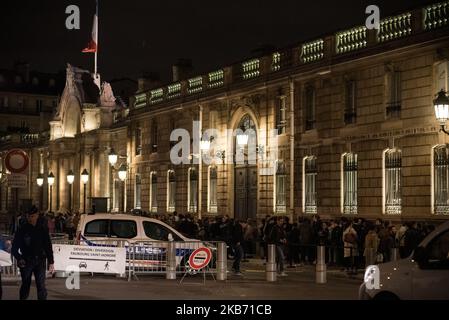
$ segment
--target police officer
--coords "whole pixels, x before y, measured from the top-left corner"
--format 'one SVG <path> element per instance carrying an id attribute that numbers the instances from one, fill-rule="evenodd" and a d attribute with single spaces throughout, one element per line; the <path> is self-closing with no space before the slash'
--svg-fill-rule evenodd
<path id="1" fill-rule="evenodd" d="M 12 248 L 12 254 L 18 262 L 22 280 L 22 284 L 20 290 L 20 299 L 24 300 L 28 298 L 31 284 L 32 274 L 34 273 L 37 290 L 38 300 L 46 300 L 47 296 L 47 292 L 45 287 L 46 269 L 46 260 L 48 261 L 49 271 L 53 273 L 54 269 L 54 261 L 51 240 L 48 229 L 44 223 L 39 218 L 39 213 L 36 207 L 33 206 L 27 214 L 27 222 L 19 228 L 15 235 Z"/>

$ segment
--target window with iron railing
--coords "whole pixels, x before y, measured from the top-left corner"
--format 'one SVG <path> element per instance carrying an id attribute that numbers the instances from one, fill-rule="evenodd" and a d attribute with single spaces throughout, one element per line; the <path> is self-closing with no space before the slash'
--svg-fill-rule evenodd
<path id="1" fill-rule="evenodd" d="M 138 173 L 135 177 L 135 209 L 141 209 L 141 189 L 141 175 L 139 174 Z"/>
<path id="2" fill-rule="evenodd" d="M 282 214 L 286 213 L 286 181 L 287 177 L 285 165 L 284 161 L 278 161 L 276 162 L 275 185 L 275 202 L 274 200 L 275 205 L 274 212 L 278 214 Z"/>
<path id="3" fill-rule="evenodd" d="M 303 159 L 303 209 L 304 213 L 309 214 L 317 214 L 317 202 L 316 183 L 317 173 L 318 173 L 316 161 L 318 159 L 314 156 L 308 156 Z"/>
<path id="4" fill-rule="evenodd" d="M 153 213 L 157 213 L 158 208 L 157 201 L 157 173 L 153 171 L 150 175 L 150 211 Z"/>
<path id="5" fill-rule="evenodd" d="M 176 178 L 175 173 L 173 170 L 169 170 L 167 174 L 167 212 L 172 213 L 176 210 Z"/>
<path id="6" fill-rule="evenodd" d="M 216 166 L 210 166 L 209 169 L 208 200 L 208 212 L 211 213 L 218 213 L 217 189 L 218 175 Z"/>
<path id="7" fill-rule="evenodd" d="M 433 181 L 434 203 L 434 213 L 440 215 L 449 215 L 449 150 L 447 145 L 440 145 L 433 148 Z"/>
<path id="8" fill-rule="evenodd" d="M 384 152 L 384 211 L 386 214 L 390 214 L 394 215 L 401 214 L 402 206 L 402 193 L 401 195 L 402 188 L 401 184 L 402 176 L 402 155 L 401 150 L 397 149 L 389 149 Z"/>
<path id="9" fill-rule="evenodd" d="M 342 205 L 344 214 L 357 214 L 357 175 L 358 169 L 357 154 L 351 153 L 347 153 L 342 156 L 342 170 L 343 168 L 342 177 Z"/>
<path id="10" fill-rule="evenodd" d="M 193 213 L 197 212 L 198 207 L 197 203 L 198 191 L 198 176 L 197 172 L 195 168 L 189 168 L 188 173 L 188 211 L 189 213 Z"/>

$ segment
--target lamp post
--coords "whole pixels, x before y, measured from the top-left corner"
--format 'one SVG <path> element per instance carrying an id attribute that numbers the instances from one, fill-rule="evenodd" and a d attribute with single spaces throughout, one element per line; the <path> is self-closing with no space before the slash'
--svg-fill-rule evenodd
<path id="1" fill-rule="evenodd" d="M 449 98 L 444 90 L 442 90 L 437 94 L 437 98 L 432 102 L 434 103 L 435 115 L 436 119 L 440 122 L 441 131 L 448 135 L 449 135 L 449 133 L 445 128 L 445 124 L 449 119 Z"/>
<path id="2" fill-rule="evenodd" d="M 86 212 L 86 186 L 89 179 L 89 174 L 87 170 L 85 169 L 84 169 L 81 174 L 81 179 L 83 183 L 84 187 L 84 193 L 83 210 L 84 215 Z"/>
<path id="3" fill-rule="evenodd" d="M 53 173 L 51 171 L 47 178 L 48 184 L 50 187 L 50 201 L 49 212 L 52 212 L 52 193 L 53 185 L 55 181 L 55 177 Z"/>
<path id="4" fill-rule="evenodd" d="M 44 179 L 42 174 L 40 173 L 39 173 L 36 179 L 36 182 L 39 188 L 39 209 L 42 210 L 43 208 L 43 187 Z"/>
<path id="5" fill-rule="evenodd" d="M 123 212 L 125 212 L 125 189 L 126 191 L 125 181 L 127 177 L 127 169 L 126 164 L 123 163 L 120 167 L 118 171 L 118 175 L 120 180 L 123 182 L 122 203 Z"/>
<path id="6" fill-rule="evenodd" d="M 72 186 L 74 182 L 75 177 L 73 171 L 74 170 L 70 170 L 68 174 L 67 175 L 67 181 L 69 185 L 69 209 L 71 213 L 72 211 Z"/>

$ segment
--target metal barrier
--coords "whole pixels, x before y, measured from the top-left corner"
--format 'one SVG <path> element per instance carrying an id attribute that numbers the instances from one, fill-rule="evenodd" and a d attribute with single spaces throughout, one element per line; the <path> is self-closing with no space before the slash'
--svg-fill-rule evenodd
<path id="1" fill-rule="evenodd" d="M 226 280 L 226 276 L 223 275 L 223 269 L 226 270 L 222 264 L 226 262 L 221 255 L 220 269 L 217 270 L 219 245 L 221 248 L 220 253 L 223 252 L 223 245 L 220 246 L 220 242 L 210 242 L 204 243 L 199 241 L 185 242 L 167 242 L 155 241 L 153 242 L 136 242 L 127 246 L 128 279 L 134 278 L 138 275 L 151 274 L 165 274 L 167 279 L 174 280 L 178 274 L 189 274 L 193 275 L 200 272 L 214 274 L 220 272 L 219 280 Z M 189 265 L 189 258 L 192 253 L 200 247 L 205 247 L 210 249 L 211 253 L 211 260 L 207 267 L 201 270 L 197 270 Z M 223 253 L 226 254 L 226 248 Z"/>
<path id="2" fill-rule="evenodd" d="M 12 263 L 12 265 L 7 267 L 0 267 L 1 268 L 2 276 L 9 278 L 19 278 L 20 276 L 20 271 L 17 265 L 17 262 L 15 258 L 13 257 L 11 257 Z"/>
<path id="3" fill-rule="evenodd" d="M 269 282 L 275 282 L 277 279 L 277 275 L 276 254 L 276 245 L 272 244 L 268 244 L 268 260 L 266 264 L 266 280 Z"/>

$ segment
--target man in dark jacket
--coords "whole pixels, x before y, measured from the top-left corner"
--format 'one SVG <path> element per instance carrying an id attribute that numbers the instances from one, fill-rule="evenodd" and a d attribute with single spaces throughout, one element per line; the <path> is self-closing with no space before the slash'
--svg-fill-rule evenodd
<path id="1" fill-rule="evenodd" d="M 284 255 L 283 248 L 286 243 L 286 235 L 283 226 L 284 221 L 283 217 L 278 217 L 277 222 L 272 228 L 270 238 L 270 243 L 275 244 L 276 246 L 276 260 L 278 267 L 278 271 L 280 276 L 288 276 L 284 271 L 284 262 L 285 258 Z"/>
<path id="2" fill-rule="evenodd" d="M 243 246 L 244 238 L 243 228 L 241 224 L 238 220 L 234 220 L 231 226 L 232 228 L 231 240 L 234 252 L 234 262 L 232 268 L 236 275 L 241 275 L 240 264 L 244 254 Z"/>
<path id="3" fill-rule="evenodd" d="M 405 257 L 409 257 L 419 244 L 420 242 L 420 237 L 419 233 L 417 229 L 417 224 L 415 223 L 408 223 L 408 228 L 404 236 L 404 251 Z"/>
<path id="4" fill-rule="evenodd" d="M 18 262 L 22 280 L 22 284 L 20 290 L 20 299 L 24 300 L 28 298 L 29 294 L 32 276 L 34 272 L 38 297 L 39 300 L 46 300 L 47 296 L 47 292 L 45 287 L 46 269 L 46 259 L 48 262 L 50 272 L 54 272 L 54 262 L 52 245 L 48 229 L 40 222 L 37 208 L 33 207 L 27 214 L 27 222 L 16 232 L 13 243 L 12 250 L 12 254 Z"/>

